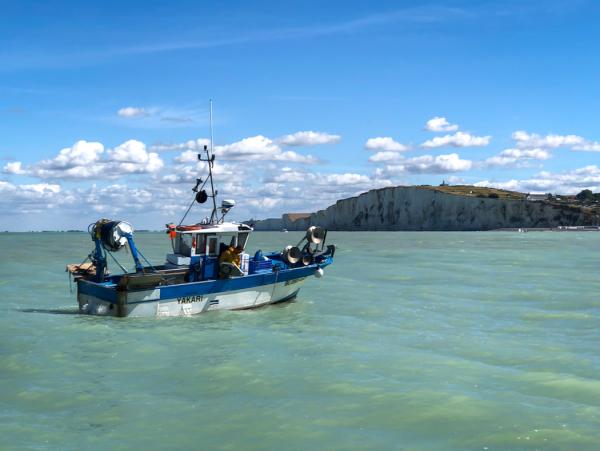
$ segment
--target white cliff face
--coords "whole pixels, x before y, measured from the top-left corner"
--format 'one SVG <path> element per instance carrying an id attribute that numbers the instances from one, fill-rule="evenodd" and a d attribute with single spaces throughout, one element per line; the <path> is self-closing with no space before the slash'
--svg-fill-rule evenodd
<path id="1" fill-rule="evenodd" d="M 340 200 L 336 204 L 312 214 L 309 218 L 291 222 L 287 216 L 259 221 L 255 225 L 255 230 L 304 230 L 310 225 L 319 225 L 330 230 L 362 230 L 366 231 L 397 230 L 465 231 L 474 230 L 489 230 L 503 228 L 516 228 L 553 227 L 571 225 L 588 225 L 592 223 L 592 217 L 576 207 L 550 205 L 549 203 L 520 200 L 481 198 L 449 194 L 429 189 L 414 187 L 395 187 L 372 190 L 357 197 Z"/>

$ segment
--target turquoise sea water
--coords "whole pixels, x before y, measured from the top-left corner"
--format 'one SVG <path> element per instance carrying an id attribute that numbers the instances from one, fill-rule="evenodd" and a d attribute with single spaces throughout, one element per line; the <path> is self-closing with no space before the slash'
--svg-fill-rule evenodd
<path id="1" fill-rule="evenodd" d="M 0 449 L 399 449 L 600 449 L 600 233 L 402 233 L 329 233 L 329 241 L 339 244 L 334 265 L 326 269 L 324 278 L 307 281 L 296 302 L 251 311 L 210 313 L 190 318 L 115 319 L 77 315 L 75 295 L 70 294 L 64 264 L 82 261 L 92 244 L 87 234 L 0 234 Z M 169 245 L 165 234 L 137 234 L 137 245 L 152 262 L 162 262 Z M 250 249 L 273 250 L 298 241 L 298 233 L 254 233 Z"/>

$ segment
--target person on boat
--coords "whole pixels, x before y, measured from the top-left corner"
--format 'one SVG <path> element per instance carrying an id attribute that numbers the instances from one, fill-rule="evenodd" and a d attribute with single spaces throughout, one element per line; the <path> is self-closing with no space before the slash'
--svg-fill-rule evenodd
<path id="1" fill-rule="evenodd" d="M 239 268 L 240 266 L 240 255 L 243 249 L 239 244 L 237 247 L 230 246 L 224 251 L 222 253 L 219 258 L 219 263 L 230 263 L 234 265 Z M 224 277 L 227 275 L 220 271 L 220 277 Z"/>
<path id="2" fill-rule="evenodd" d="M 241 245 L 236 247 L 230 246 L 223 251 L 219 258 L 219 263 L 225 262 L 234 264 L 239 267 L 240 263 L 240 255 L 242 251 Z"/>

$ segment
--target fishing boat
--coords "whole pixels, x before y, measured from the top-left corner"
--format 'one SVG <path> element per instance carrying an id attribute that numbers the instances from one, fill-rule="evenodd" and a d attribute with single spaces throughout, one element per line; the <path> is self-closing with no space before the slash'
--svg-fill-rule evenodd
<path id="1" fill-rule="evenodd" d="M 217 208 L 217 192 L 214 188 L 213 176 L 214 156 L 211 137 L 210 149 L 204 145 L 204 153 L 198 154 L 198 159 L 206 163 L 209 176 L 204 180 L 197 178 L 191 205 L 179 224 L 167 224 L 166 231 L 171 242 L 171 252 L 167 253 L 165 263 L 157 266 L 151 265 L 135 244 L 133 225 L 124 221 L 101 219 L 87 227 L 95 247 L 83 263 L 68 265 L 67 270 L 76 283 L 79 309 L 82 313 L 122 317 L 175 316 L 188 316 L 215 310 L 247 309 L 292 300 L 297 296 L 301 286 L 310 277 L 322 278 L 324 268 L 332 263 L 335 252 L 335 245 L 326 245 L 327 231 L 319 226 L 310 226 L 298 244 L 286 246 L 282 251 L 266 252 L 258 251 L 251 255 L 246 252 L 252 227 L 243 223 L 225 221 L 226 214 L 235 206 L 234 200 L 223 200 Z M 184 225 L 184 221 L 193 205 L 206 203 L 209 199 L 213 202 L 211 215 L 200 222 Z M 126 247 L 130 251 L 136 271 L 128 271 L 118 260 L 115 254 Z M 111 274 L 108 264 L 109 256 L 121 269 L 123 273 Z"/>

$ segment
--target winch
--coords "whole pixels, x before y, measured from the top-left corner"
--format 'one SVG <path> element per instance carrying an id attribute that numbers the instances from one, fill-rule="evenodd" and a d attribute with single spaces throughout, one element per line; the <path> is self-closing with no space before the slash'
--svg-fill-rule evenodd
<path id="1" fill-rule="evenodd" d="M 91 230 L 92 239 L 101 241 L 103 247 L 108 251 L 115 252 L 119 250 L 128 243 L 128 236 L 132 236 L 133 232 L 133 226 L 127 222 L 110 220 L 106 219 L 101 219 L 94 224 Z"/>
<path id="2" fill-rule="evenodd" d="M 139 259 L 138 252 L 133 239 L 133 226 L 127 222 L 107 219 L 101 219 L 87 227 L 91 237 L 95 244 L 95 250 L 91 255 L 91 259 L 96 269 L 96 280 L 103 280 L 107 268 L 106 253 L 116 252 L 126 246 L 130 249 L 136 268 L 136 272 L 143 272 L 143 266 Z"/>

